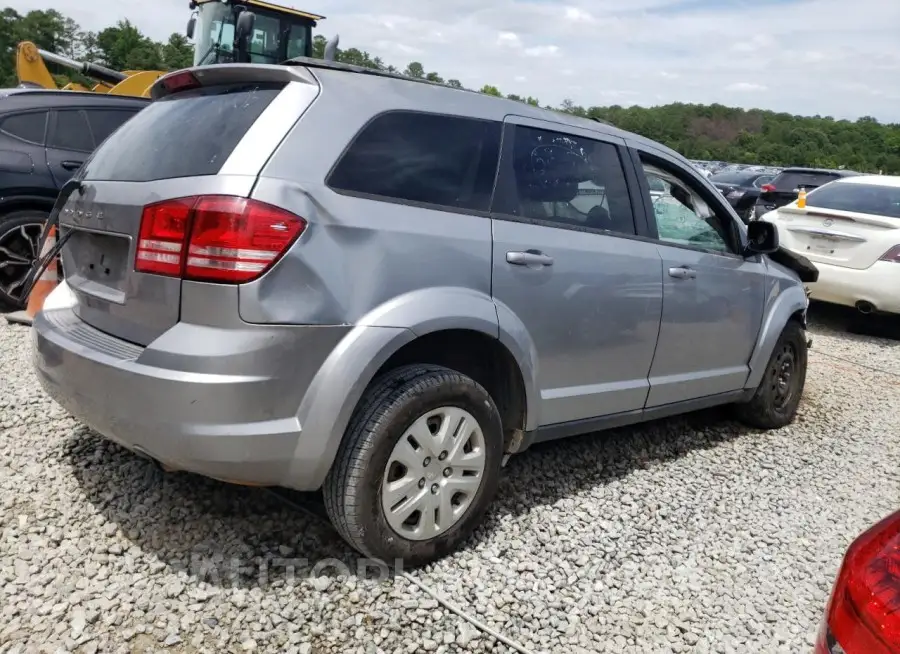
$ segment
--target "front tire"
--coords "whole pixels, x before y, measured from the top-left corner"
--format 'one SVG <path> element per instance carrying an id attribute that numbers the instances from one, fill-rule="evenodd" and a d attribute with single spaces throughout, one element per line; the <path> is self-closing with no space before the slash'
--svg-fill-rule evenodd
<path id="1" fill-rule="evenodd" d="M 777 342 L 759 385 L 753 397 L 748 402 L 737 406 L 737 418 L 749 426 L 762 429 L 778 429 L 791 423 L 796 414 L 805 384 L 807 365 L 807 339 L 802 326 L 795 320 L 789 320 Z"/>
<path id="2" fill-rule="evenodd" d="M 499 481 L 503 446 L 501 420 L 494 402 L 486 390 L 469 377 L 450 369 L 431 365 L 409 365 L 388 372 L 371 385 L 356 408 L 323 489 L 327 513 L 338 532 L 353 547 L 365 555 L 387 561 L 400 559 L 407 565 L 420 566 L 454 551 L 477 527 L 495 493 Z"/>

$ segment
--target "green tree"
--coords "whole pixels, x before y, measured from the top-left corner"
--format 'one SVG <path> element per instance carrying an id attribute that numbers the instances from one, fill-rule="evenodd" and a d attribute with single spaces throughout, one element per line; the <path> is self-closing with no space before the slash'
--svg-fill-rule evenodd
<path id="1" fill-rule="evenodd" d="M 425 74 L 423 65 L 419 62 L 412 62 L 408 64 L 408 65 L 403 74 L 409 77 L 419 79 L 424 78 Z"/>
<path id="2" fill-rule="evenodd" d="M 495 86 L 485 84 L 480 90 L 481 93 L 498 97 L 503 97 L 503 95 L 497 87 Z"/>

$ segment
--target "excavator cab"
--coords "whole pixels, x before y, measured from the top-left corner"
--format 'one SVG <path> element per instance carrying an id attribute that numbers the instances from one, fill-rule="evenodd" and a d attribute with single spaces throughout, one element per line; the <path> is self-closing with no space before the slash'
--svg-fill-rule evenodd
<path id="1" fill-rule="evenodd" d="M 219 63 L 245 63 L 276 64 L 295 57 L 312 55 L 312 31 L 318 21 L 325 17 L 257 0 L 191 0 L 190 7 L 193 12 L 187 27 L 187 36 L 195 42 L 194 66 Z"/>

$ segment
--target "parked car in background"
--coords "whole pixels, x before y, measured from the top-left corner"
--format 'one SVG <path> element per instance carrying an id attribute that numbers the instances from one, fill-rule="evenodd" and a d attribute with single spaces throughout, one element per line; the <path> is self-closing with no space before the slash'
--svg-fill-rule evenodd
<path id="1" fill-rule="evenodd" d="M 766 169 L 747 168 L 736 171 L 730 172 L 720 172 L 709 179 L 723 194 L 744 222 L 748 223 L 752 218 L 761 188 L 764 184 L 772 182 L 778 171 L 766 171 Z"/>
<path id="2" fill-rule="evenodd" d="M 759 428 L 779 428 L 792 422 L 805 385 L 807 297 L 797 272 L 778 262 L 777 229 L 765 222 L 743 226 L 723 198 L 682 156 L 657 143 L 603 124 L 486 95 L 316 59 L 296 59 L 291 66 L 224 65 L 171 73 L 153 87 L 154 102 L 105 142 L 77 175 L 78 191 L 63 199 L 61 226 L 70 237 L 61 251 L 72 302 L 34 318 L 33 363 L 43 387 L 70 412 L 107 437 L 171 467 L 235 482 L 323 491 L 327 513 L 347 543 L 369 556 L 421 565 L 456 549 L 479 524 L 498 486 L 503 461 L 532 444 L 728 403 L 742 421 Z"/>
<path id="3" fill-rule="evenodd" d="M 855 171 L 797 167 L 784 168 L 773 180 L 761 187 L 759 197 L 755 211 L 755 218 L 783 206 L 797 199 L 800 189 L 810 191 L 832 181 L 861 174 Z"/>
<path id="4" fill-rule="evenodd" d="M 853 307 L 866 314 L 874 312 L 900 314 L 900 176 L 851 176 L 833 181 L 810 192 L 807 197 L 805 208 L 799 208 L 796 201 L 764 215 L 761 219 L 777 225 L 782 247 L 805 257 L 815 264 L 819 271 L 818 281 L 809 285 L 812 299 Z"/>
<path id="5" fill-rule="evenodd" d="M 856 538 L 847 550 L 827 605 L 815 648 L 814 654 L 900 654 L 900 511 L 885 518 Z"/>
<path id="6" fill-rule="evenodd" d="M 81 165 L 98 144 L 125 122 L 146 106 L 150 100 L 96 93 L 23 89 L 0 90 L 0 307 L 13 308 L 20 306 L 26 276 L 37 254 L 38 242 L 44 223 L 62 186 Z"/>

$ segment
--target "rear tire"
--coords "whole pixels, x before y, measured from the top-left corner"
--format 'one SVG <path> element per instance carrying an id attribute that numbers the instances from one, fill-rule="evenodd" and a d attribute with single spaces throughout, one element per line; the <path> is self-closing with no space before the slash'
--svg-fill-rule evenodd
<path id="1" fill-rule="evenodd" d="M 49 214 L 40 209 L 28 209 L 12 212 L 0 217 L 0 292 L 0 309 L 20 309 L 24 304 L 21 294 L 24 289 L 25 278 L 38 254 L 39 242 L 42 231 Z"/>
<path id="2" fill-rule="evenodd" d="M 786 426 L 792 422 L 796 414 L 805 384 L 807 365 L 807 342 L 806 335 L 801 325 L 795 320 L 789 320 L 777 342 L 759 385 L 754 395 L 748 402 L 736 406 L 737 419 L 749 426 L 761 429 L 775 429 Z"/>
<path id="3" fill-rule="evenodd" d="M 405 565 L 420 566 L 454 551 L 476 529 L 496 491 L 500 475 L 503 445 L 501 420 L 493 399 L 481 385 L 459 372 L 433 365 L 408 365 L 393 370 L 376 380 L 365 392 L 355 411 L 323 488 L 326 510 L 335 528 L 348 543 L 364 555 L 387 561 L 402 560 Z M 419 507 L 404 518 L 410 507 Z"/>

